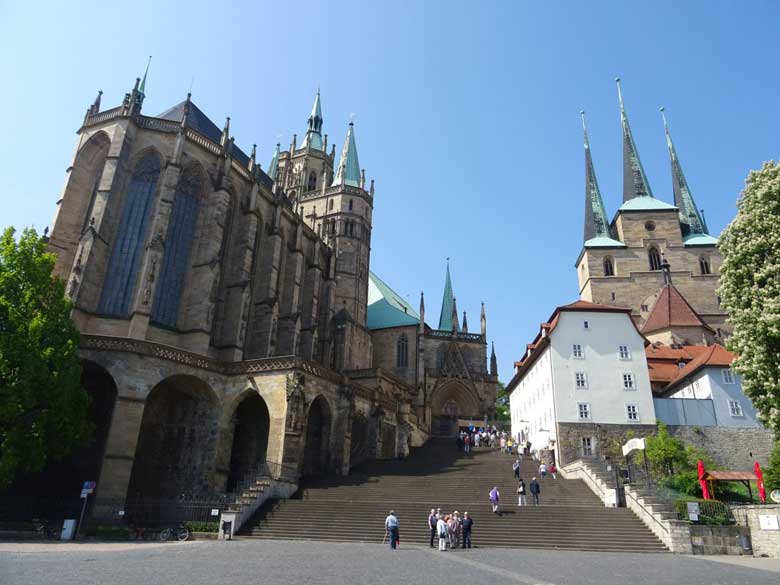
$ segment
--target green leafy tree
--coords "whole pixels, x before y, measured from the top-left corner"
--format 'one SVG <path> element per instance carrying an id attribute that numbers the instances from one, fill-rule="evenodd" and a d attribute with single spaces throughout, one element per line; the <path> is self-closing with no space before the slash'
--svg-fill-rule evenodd
<path id="1" fill-rule="evenodd" d="M 770 465 L 763 470 L 764 483 L 767 494 L 774 490 L 780 490 L 780 440 L 775 445 L 770 458 Z"/>
<path id="2" fill-rule="evenodd" d="M 720 296 L 722 305 L 727 312 L 734 331 L 727 343 L 728 348 L 738 354 L 733 369 L 742 376 L 742 388 L 758 411 L 765 424 L 780 434 L 780 164 L 768 162 L 758 171 L 751 171 L 738 203 L 738 214 L 720 237 L 719 246 L 722 255 Z"/>
<path id="3" fill-rule="evenodd" d="M 509 421 L 511 417 L 509 407 L 509 397 L 504 383 L 498 381 L 498 388 L 496 402 L 496 418 L 499 420 Z"/>
<path id="4" fill-rule="evenodd" d="M 17 243 L 14 228 L 7 228 L 0 237 L 0 488 L 6 487 L 21 473 L 39 471 L 50 461 L 60 460 L 84 442 L 90 434 L 90 426 L 87 420 L 88 397 L 80 382 L 81 367 L 78 355 L 79 335 L 70 317 L 71 306 L 64 295 L 64 282 L 53 277 L 54 256 L 46 251 L 46 242 L 31 229 L 24 230 Z"/>
<path id="5" fill-rule="evenodd" d="M 680 440 L 670 435 L 665 424 L 659 421 L 657 433 L 646 438 L 646 455 L 653 472 L 657 477 L 672 476 L 677 472 L 686 470 L 689 466 L 689 454 L 684 445 Z"/>

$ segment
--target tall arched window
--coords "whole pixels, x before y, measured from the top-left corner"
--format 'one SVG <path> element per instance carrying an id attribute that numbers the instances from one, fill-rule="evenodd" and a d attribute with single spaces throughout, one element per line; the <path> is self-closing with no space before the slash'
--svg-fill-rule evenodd
<path id="1" fill-rule="evenodd" d="M 604 276 L 614 276 L 614 266 L 613 261 L 611 257 L 606 257 L 603 262 Z"/>
<path id="2" fill-rule="evenodd" d="M 160 172 L 160 160 L 155 154 L 149 154 L 137 163 L 131 179 L 104 281 L 99 308 L 100 313 L 115 315 L 126 315 L 129 310 L 145 245 L 146 235 L 151 218 L 156 188 Z"/>
<path id="3" fill-rule="evenodd" d="M 657 248 L 653 246 L 649 249 L 648 254 L 649 266 L 650 270 L 661 270 L 661 266 L 662 262 L 661 260 L 661 256 Z"/>
<path id="4" fill-rule="evenodd" d="M 309 173 L 307 188 L 309 191 L 314 190 L 316 189 L 316 185 L 317 181 L 316 174 L 314 171 L 311 171 L 310 175 Z"/>
<path id="5" fill-rule="evenodd" d="M 152 321 L 170 327 L 176 326 L 182 291 L 189 264 L 189 260 L 197 219 L 203 183 L 201 171 L 196 167 L 189 167 L 183 173 L 179 181 L 176 192 L 165 243 L 165 250 L 161 265 L 152 312 Z"/>
<path id="6" fill-rule="evenodd" d="M 404 368 L 408 367 L 408 340 L 406 334 L 402 334 L 397 340 L 396 363 L 396 367 L 400 368 Z"/>
<path id="7" fill-rule="evenodd" d="M 706 275 L 711 274 L 710 263 L 709 258 L 705 256 L 701 256 L 699 260 L 700 266 L 700 270 L 702 275 Z"/>

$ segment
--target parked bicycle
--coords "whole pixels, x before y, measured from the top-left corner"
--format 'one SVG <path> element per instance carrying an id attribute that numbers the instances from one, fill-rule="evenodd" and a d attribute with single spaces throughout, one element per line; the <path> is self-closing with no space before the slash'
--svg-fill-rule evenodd
<path id="1" fill-rule="evenodd" d="M 32 520 L 34 532 L 38 538 L 45 539 L 59 539 L 61 531 L 61 528 L 55 525 L 51 524 L 48 520 L 36 518 Z"/>
<path id="2" fill-rule="evenodd" d="M 189 539 L 191 533 L 183 521 L 177 527 L 167 527 L 162 529 L 159 534 L 159 539 L 164 542 L 171 540 L 185 541 Z"/>

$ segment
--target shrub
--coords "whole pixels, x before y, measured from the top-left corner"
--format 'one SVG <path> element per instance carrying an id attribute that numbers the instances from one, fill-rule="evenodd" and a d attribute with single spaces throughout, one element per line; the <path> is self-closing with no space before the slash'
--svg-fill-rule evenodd
<path id="1" fill-rule="evenodd" d="M 200 522 L 193 521 L 185 523 L 186 527 L 192 532 L 208 532 L 215 533 L 219 531 L 219 522 Z"/>

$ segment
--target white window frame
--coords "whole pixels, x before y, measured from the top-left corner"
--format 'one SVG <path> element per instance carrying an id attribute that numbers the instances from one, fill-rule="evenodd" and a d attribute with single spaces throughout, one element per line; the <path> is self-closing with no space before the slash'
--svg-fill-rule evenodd
<path id="1" fill-rule="evenodd" d="M 572 355 L 573 359 L 585 359 L 585 353 L 583 345 L 579 344 L 572 344 Z"/>
<path id="2" fill-rule="evenodd" d="M 639 422 L 640 420 L 638 408 L 637 404 L 626 404 L 626 414 L 628 422 L 634 423 L 635 422 Z M 633 410 L 633 419 L 632 416 L 632 408 Z"/>
<path id="3" fill-rule="evenodd" d="M 626 361 L 627 361 L 631 360 L 631 353 L 630 349 L 628 345 L 619 345 L 619 359 Z"/>
<path id="4" fill-rule="evenodd" d="M 581 437 L 581 441 L 580 444 L 582 451 L 583 456 L 590 457 L 588 456 L 593 456 L 594 452 L 593 445 L 594 445 L 594 441 L 592 437 Z"/>
<path id="5" fill-rule="evenodd" d="M 592 414 L 590 406 L 590 403 L 584 402 L 578 404 L 578 420 L 592 420 Z M 582 417 L 583 410 L 583 406 L 585 411 L 586 416 Z"/>
<path id="6" fill-rule="evenodd" d="M 575 389 L 588 389 L 588 384 L 587 373 L 579 371 L 575 373 Z M 582 384 L 579 379 L 580 375 L 582 379 Z"/>
<path id="7" fill-rule="evenodd" d="M 621 376 L 623 390 L 630 391 L 636 391 L 637 389 L 636 379 L 633 373 L 629 372 L 624 372 Z M 627 381 L 630 381 L 630 386 L 626 385 Z"/>
<path id="8" fill-rule="evenodd" d="M 736 383 L 734 374 L 730 368 L 726 368 L 722 370 L 722 379 L 724 384 L 734 384 Z"/>
<path id="9" fill-rule="evenodd" d="M 738 400 L 729 400 L 729 407 L 730 415 L 735 418 L 744 418 L 745 414 L 741 404 Z"/>

